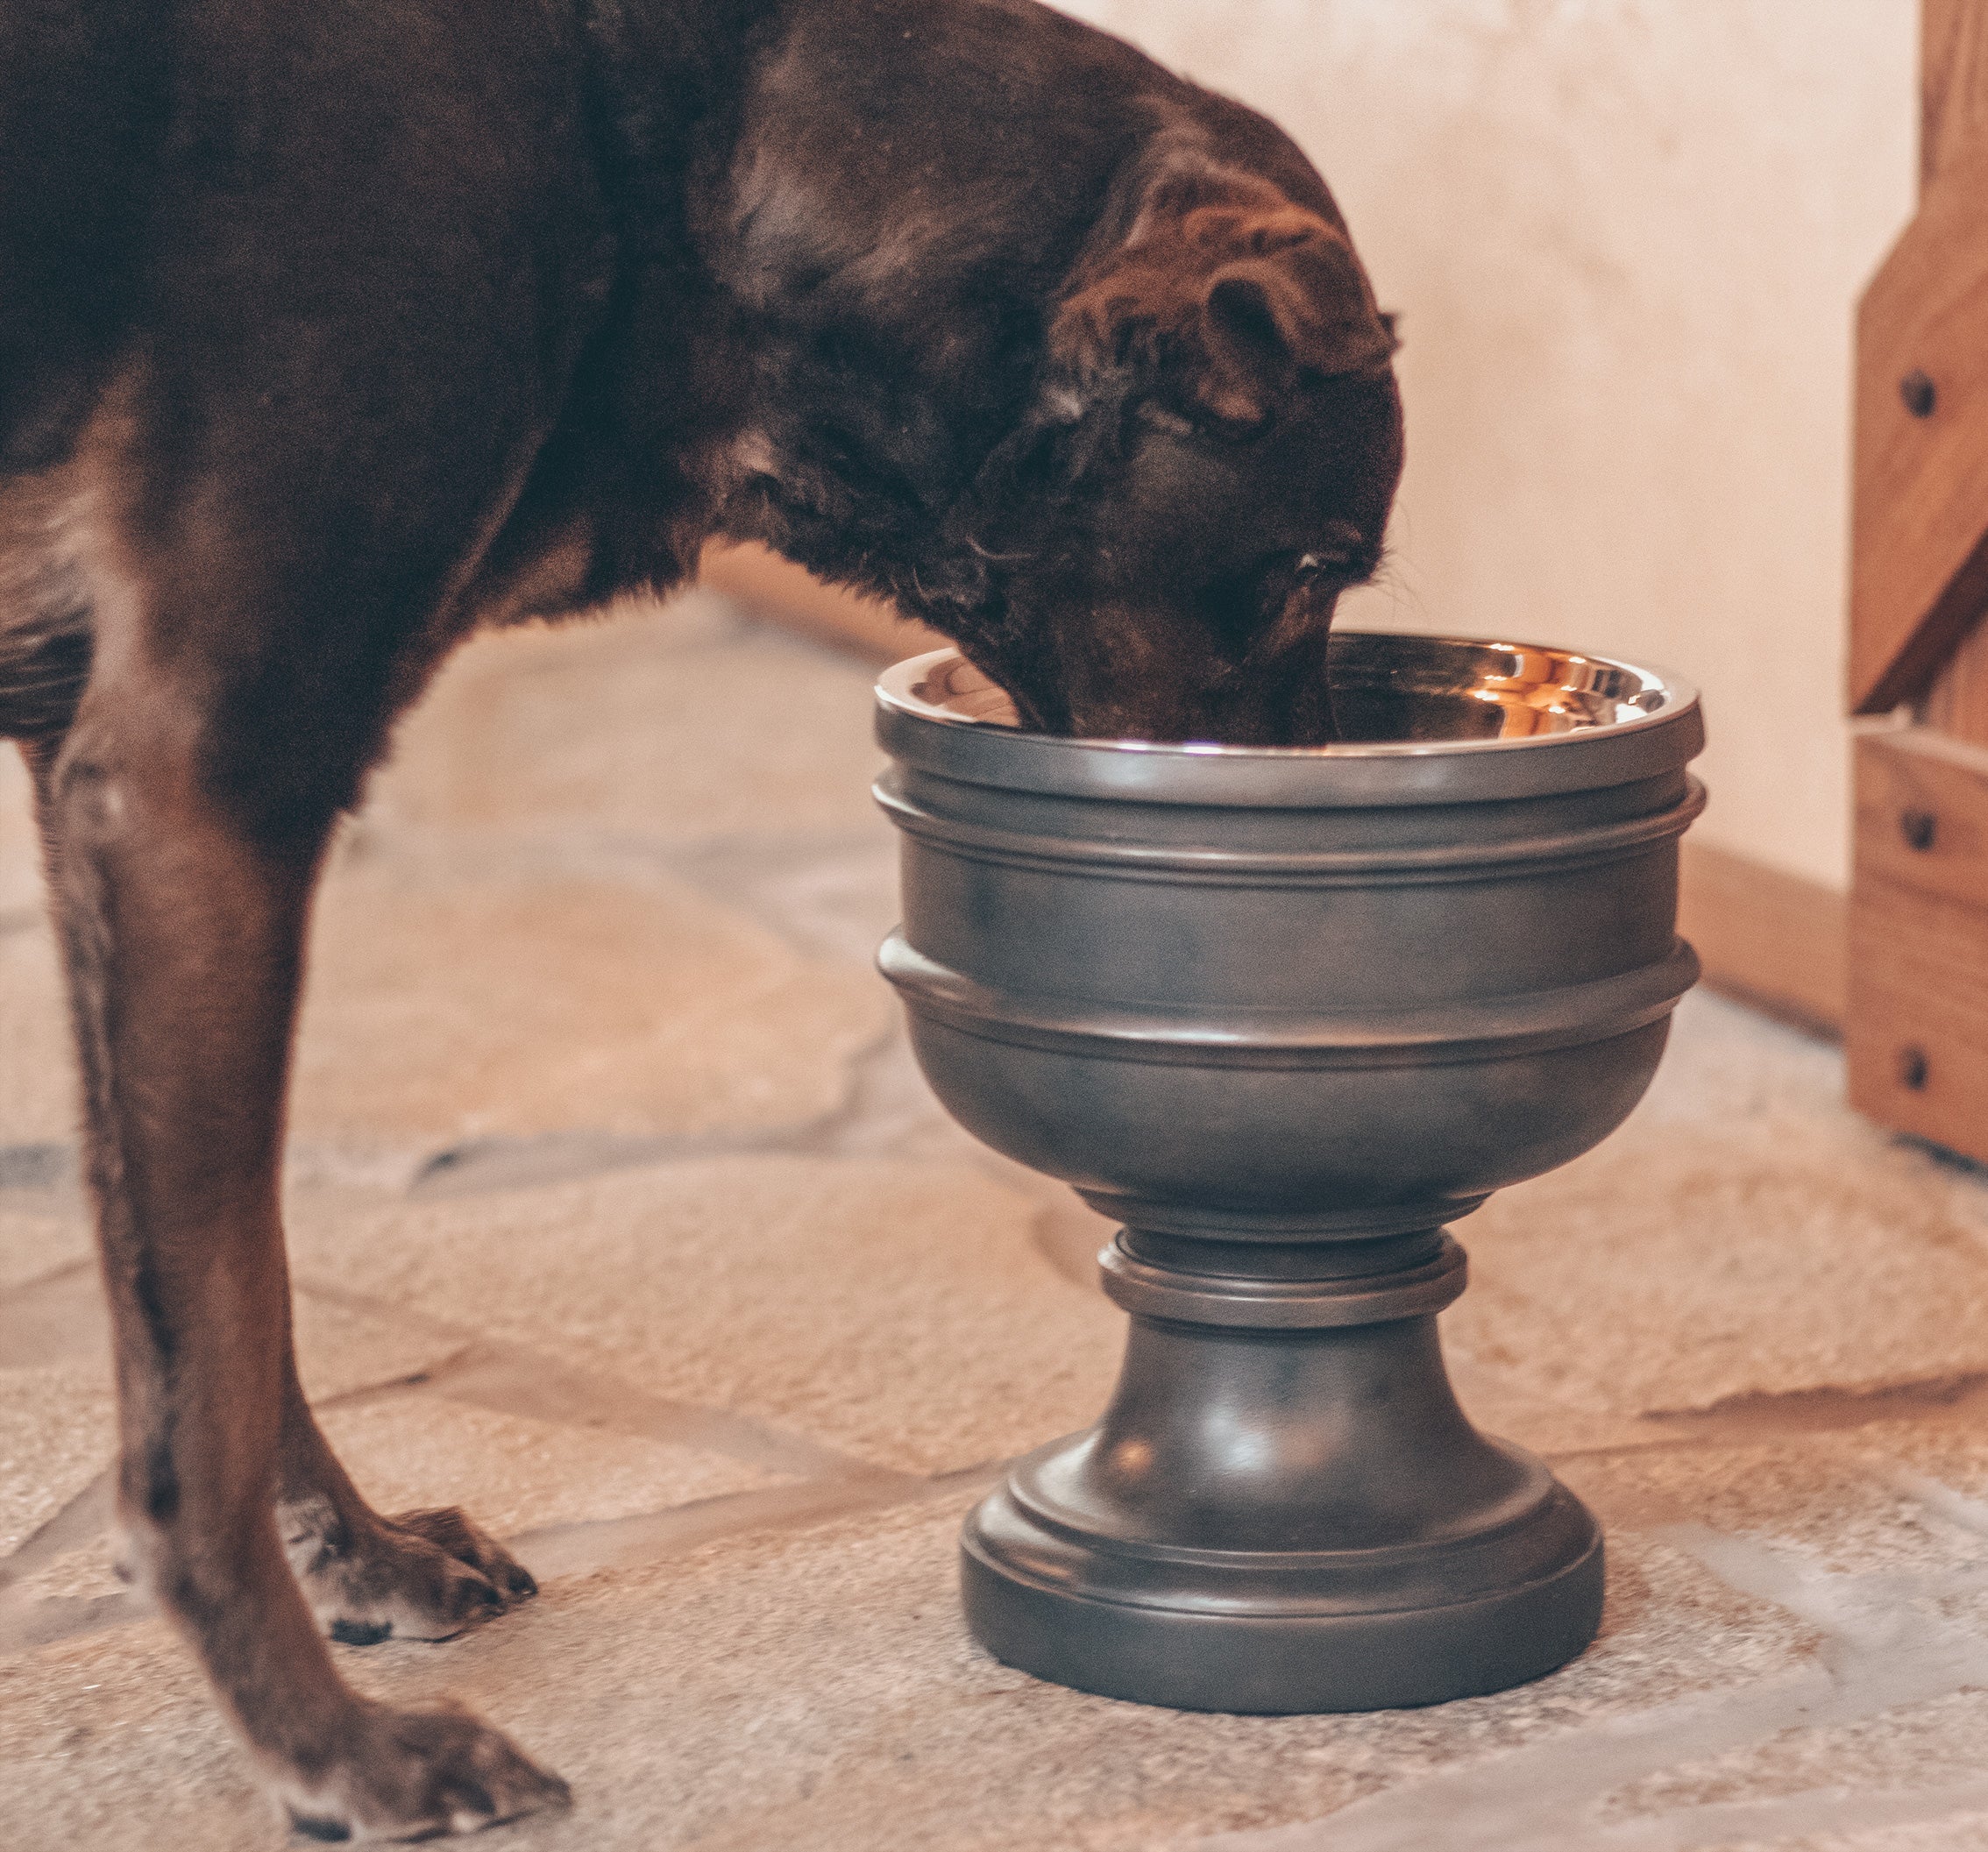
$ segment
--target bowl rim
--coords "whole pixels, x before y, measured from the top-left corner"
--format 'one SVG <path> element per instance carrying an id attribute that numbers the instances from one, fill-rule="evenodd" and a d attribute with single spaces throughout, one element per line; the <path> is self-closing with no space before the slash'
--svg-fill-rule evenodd
<path id="1" fill-rule="evenodd" d="M 962 654 L 950 646 L 905 659 L 882 672 L 874 688 L 876 738 L 896 763 L 884 785 L 929 776 L 1022 798 L 1029 794 L 1095 801 L 1259 810 L 1421 806 L 1530 799 L 1679 776 L 1706 743 L 1698 690 L 1679 678 L 1594 654 L 1504 641 L 1386 631 L 1347 631 L 1343 635 L 1548 652 L 1629 673 L 1665 692 L 1659 706 L 1628 720 L 1514 738 L 1371 742 L 1320 747 L 1272 747 L 1073 738 L 1032 732 L 954 713 L 912 694 L 912 688 L 937 662 Z"/>
<path id="2" fill-rule="evenodd" d="M 1658 704 L 1630 718 L 1577 727 L 1556 733 L 1494 738 L 1345 742 L 1293 747 L 1226 744 L 1212 742 L 1158 742 L 1134 738 L 1106 739 L 1050 734 L 962 714 L 925 699 L 913 691 L 934 665 L 949 657 L 965 661 L 963 651 L 950 644 L 900 660 L 878 673 L 874 693 L 880 708 L 919 721 L 1045 748 L 1087 753 L 1154 755 L 1183 759 L 1296 763 L 1497 754 L 1593 744 L 1603 738 L 1621 738 L 1676 722 L 1700 705 L 1696 685 L 1672 672 L 1593 652 L 1498 635 L 1480 638 L 1432 633 L 1350 629 L 1334 632 L 1335 638 L 1401 639 L 1430 645 L 1544 654 L 1629 675 L 1662 697 Z"/>

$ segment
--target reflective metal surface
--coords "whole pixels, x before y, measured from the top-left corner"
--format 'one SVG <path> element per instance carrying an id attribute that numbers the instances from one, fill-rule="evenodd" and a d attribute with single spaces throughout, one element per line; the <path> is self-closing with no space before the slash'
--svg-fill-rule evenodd
<path id="1" fill-rule="evenodd" d="M 1482 803 L 1622 783 L 1676 768 L 1703 747 L 1697 692 L 1680 680 L 1594 656 L 1536 646 L 1349 632 L 1332 638 L 1335 709 L 1346 738 L 1324 748 L 1231 747 L 1211 743 L 1076 739 L 1019 731 L 1007 697 L 951 649 L 914 657 L 885 671 L 877 685 L 879 741 L 907 767 L 1014 791 L 1073 796 L 1109 795 L 1189 805 L 1407 806 L 1432 801 Z"/>
<path id="2" fill-rule="evenodd" d="M 1345 755 L 1430 745 L 1480 746 L 1606 727 L 1620 727 L 1674 713 L 1696 696 L 1674 678 L 1608 659 L 1538 645 L 1376 633 L 1342 632 L 1331 638 L 1329 663 L 1338 743 L 1308 749 L 1229 748 L 1209 742 L 1186 742 L 1173 750 L 1239 756 L 1284 751 Z M 1015 727 L 1016 710 L 1004 690 L 949 649 L 912 659 L 888 671 L 879 683 L 879 699 L 935 720 Z M 1148 742 L 1086 742 L 1087 746 L 1154 750 Z"/>
<path id="3" fill-rule="evenodd" d="M 987 1144 L 1074 1187 L 1125 1226 L 1103 1258 L 1105 1289 L 1132 1316 L 1124 1376 L 1098 1425 L 1025 1460 L 967 1524 L 962 1565 L 969 1623 L 996 1655 L 1045 1678 L 1118 1696 L 1192 1708 L 1289 1712 L 1427 1703 L 1534 1678 L 1580 1650 L 1599 1621 L 1602 1554 L 1594 1520 L 1537 1460 L 1471 1428 L 1444 1376 L 1434 1318 L 1464 1288 L 1463 1252 L 1445 1229 L 1498 1187 L 1554 1168 L 1605 1137 L 1642 1096 L 1696 961 L 1674 934 L 1678 840 L 1703 800 L 1684 768 L 1703 741 L 1694 696 L 1674 682 L 1573 654 L 1438 639 L 1348 637 L 1348 703 L 1390 738 L 1305 752 L 1055 740 L 995 724 L 988 693 L 949 652 L 897 666 L 879 685 L 879 735 L 896 760 L 877 796 L 903 834 L 905 919 L 880 958 L 907 1005 L 917 1057 L 948 1110 Z"/>
<path id="4" fill-rule="evenodd" d="M 1533 646 L 1353 633 L 1338 637 L 1329 656 L 1333 716 L 1342 741 L 1358 745 L 1412 742 L 1502 742 L 1636 722 L 1659 713 L 1672 695 L 1656 675 L 1613 662 Z"/>

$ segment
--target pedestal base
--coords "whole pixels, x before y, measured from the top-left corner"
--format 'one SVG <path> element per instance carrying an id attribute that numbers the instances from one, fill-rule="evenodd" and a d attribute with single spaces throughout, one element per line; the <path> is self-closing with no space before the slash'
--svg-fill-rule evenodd
<path id="1" fill-rule="evenodd" d="M 1602 1538 L 1592 1515 L 1532 1455 L 1477 1433 L 1457 1406 L 1442 1363 L 1433 1315 L 1463 1289 L 1464 1256 L 1445 1231 L 1424 1228 L 1338 1245 L 1297 1244 L 1274 1254 L 1129 1231 L 1104 1256 L 1106 1288 L 1132 1315 L 1125 1371 L 1099 1426 L 1026 1458 L 969 1519 L 962 1547 L 965 1607 L 974 1635 L 1001 1660 L 1076 1689 L 1178 1708 L 1253 1713 L 1347 1711 L 1424 1705 L 1504 1688 L 1546 1674 L 1580 1652 L 1597 1632 L 1603 1591 Z"/>
<path id="2" fill-rule="evenodd" d="M 1004 1485 L 969 1518 L 962 1543 L 962 1594 L 971 1632 L 998 1659 L 1044 1679 L 1104 1695 L 1181 1709 L 1255 1714 L 1342 1712 L 1422 1706 L 1503 1689 L 1545 1675 L 1578 1655 L 1596 1636 L 1604 1593 L 1603 1543 L 1594 1520 L 1558 1483 L 1523 1522 L 1491 1535 L 1382 1550 L 1286 1552 L 1144 1551 L 1047 1525 Z"/>

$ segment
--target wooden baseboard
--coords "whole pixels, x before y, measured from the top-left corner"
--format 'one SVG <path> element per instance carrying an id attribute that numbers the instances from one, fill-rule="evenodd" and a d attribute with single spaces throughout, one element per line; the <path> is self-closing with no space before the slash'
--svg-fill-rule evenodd
<path id="1" fill-rule="evenodd" d="M 1848 898 L 1842 892 L 1724 850 L 1687 840 L 1683 846 L 1679 930 L 1694 945 L 1703 963 L 1706 985 L 1811 1032 L 1841 1038 L 1846 1016 L 1848 983 Z"/>
<path id="2" fill-rule="evenodd" d="M 1847 983 L 1847 901 L 1840 892 L 1725 851 L 1686 841 L 1683 853 L 1679 928 L 1700 951 L 1707 985 L 1810 1031 L 1840 1037 L 1844 1021 Z M 804 570 L 757 547 L 713 547 L 704 556 L 700 580 L 774 622 L 881 664 L 941 646 L 945 639 L 882 603 L 825 585 Z"/>

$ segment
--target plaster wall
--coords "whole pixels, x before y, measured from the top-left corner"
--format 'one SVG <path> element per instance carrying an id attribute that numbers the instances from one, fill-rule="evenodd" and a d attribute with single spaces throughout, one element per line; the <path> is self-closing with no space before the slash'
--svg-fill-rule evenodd
<path id="1" fill-rule="evenodd" d="M 1410 457 L 1384 583 L 1348 605 L 1345 623 L 1514 635 L 1621 653 L 1677 669 L 1704 688 L 1714 741 L 1700 769 L 1714 792 L 1701 838 L 1832 885 L 1845 881 L 1848 829 L 1846 734 L 1842 710 L 1851 317 L 1857 291 L 1912 210 L 1916 154 L 1915 0 L 1069 0 L 1069 9 L 1280 120 L 1331 181 L 1386 305 L 1401 311 Z"/>

